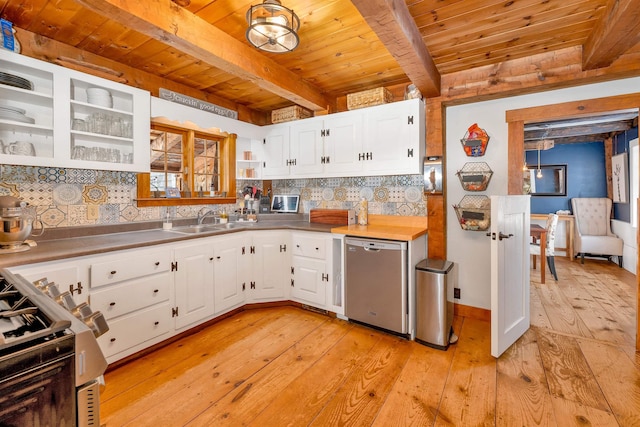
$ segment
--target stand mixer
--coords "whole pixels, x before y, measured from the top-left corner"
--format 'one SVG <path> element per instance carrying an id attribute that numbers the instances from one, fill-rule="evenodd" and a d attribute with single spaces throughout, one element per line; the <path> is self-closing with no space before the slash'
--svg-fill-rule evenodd
<path id="1" fill-rule="evenodd" d="M 35 242 L 26 240 L 31 235 L 35 237 L 42 235 L 44 228 L 42 221 L 33 217 L 26 209 L 27 203 L 19 199 L 12 196 L 0 196 L 0 254 L 20 252 L 28 250 L 31 246 L 35 246 Z M 40 234 L 32 234 L 34 221 L 40 223 Z"/>

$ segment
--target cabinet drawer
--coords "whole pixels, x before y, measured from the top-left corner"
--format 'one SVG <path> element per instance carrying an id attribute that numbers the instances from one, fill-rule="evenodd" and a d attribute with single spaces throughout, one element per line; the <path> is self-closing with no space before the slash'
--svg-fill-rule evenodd
<path id="1" fill-rule="evenodd" d="M 172 275 L 169 271 L 163 273 L 149 276 L 139 279 L 137 279 L 96 291 L 91 291 L 91 307 L 95 310 L 101 311 L 107 319 L 112 319 L 125 314 L 167 301 L 170 299 L 170 287 Z"/>
<path id="2" fill-rule="evenodd" d="M 325 238 L 308 235 L 296 235 L 294 234 L 292 238 L 293 255 L 308 257 L 319 259 L 325 259 L 326 253 L 326 245 Z"/>
<path id="3" fill-rule="evenodd" d="M 168 251 L 134 253 L 130 253 L 125 257 L 118 258 L 100 263 L 95 263 L 91 265 L 90 279 L 92 288 L 102 286 L 148 275 L 163 272 L 170 270 L 170 252 Z"/>
<path id="4" fill-rule="evenodd" d="M 171 305 L 167 303 L 144 311 L 125 316 L 109 322 L 109 331 L 97 339 L 103 354 L 108 358 L 127 349 L 164 334 L 168 334 L 172 329 Z"/>

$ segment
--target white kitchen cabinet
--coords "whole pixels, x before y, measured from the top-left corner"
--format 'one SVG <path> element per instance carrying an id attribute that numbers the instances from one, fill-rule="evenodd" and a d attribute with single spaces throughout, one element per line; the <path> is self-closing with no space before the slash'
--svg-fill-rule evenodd
<path id="1" fill-rule="evenodd" d="M 291 163 L 290 150 L 290 126 L 287 124 L 278 124 L 265 127 L 265 135 L 262 148 L 263 162 L 262 175 L 264 179 L 272 179 L 288 177 Z"/>
<path id="2" fill-rule="evenodd" d="M 252 275 L 249 288 L 249 299 L 254 302 L 281 300 L 285 298 L 285 285 L 287 282 L 287 273 L 290 262 L 290 250 L 289 239 L 290 233 L 286 231 L 261 231 L 258 233 L 253 233 L 251 246 L 252 250 Z"/>
<path id="3" fill-rule="evenodd" d="M 363 125 L 363 113 L 359 111 L 354 111 L 302 120 L 291 123 L 290 136 L 291 134 L 290 149 L 292 161 L 291 174 L 297 177 L 335 177 L 349 175 L 357 175 L 362 169 L 362 163 L 356 161 L 360 152 L 362 152 L 363 137 L 362 133 Z"/>
<path id="4" fill-rule="evenodd" d="M 0 154 L 0 163 L 9 164 L 149 172 L 149 140 L 150 94 L 145 91 L 4 50 L 0 54 L 0 68 L 5 72 L 28 80 L 34 88 L 28 89 L 0 83 L 0 96 L 3 100 L 3 108 L 0 114 L 0 138 L 3 144 Z M 105 97 L 97 101 L 93 94 L 90 98 L 87 90 L 100 91 Z"/>
<path id="5" fill-rule="evenodd" d="M 250 250 L 250 240 L 249 235 L 243 232 L 215 238 L 214 253 L 215 313 L 221 313 L 230 310 L 244 303 L 246 289 L 249 285 L 250 275 L 251 275 L 249 254 Z"/>
<path id="6" fill-rule="evenodd" d="M 358 157 L 364 166 L 364 172 L 368 175 L 403 174 L 422 174 L 425 139 L 425 110 L 423 102 L 418 99 L 404 101 L 377 106 L 366 109 L 364 148 L 363 153 Z"/>
<path id="7" fill-rule="evenodd" d="M 90 274 L 90 294 L 89 303 L 93 311 L 103 312 L 110 330 L 97 339 L 108 362 L 113 362 L 170 337 L 173 331 L 172 307 L 174 306 L 173 287 L 173 274 L 171 270 L 171 251 L 168 246 L 162 245 L 155 247 L 118 251 L 107 254 L 82 258 L 80 262 L 89 262 Z"/>
<path id="8" fill-rule="evenodd" d="M 327 298 L 331 291 L 331 285 L 336 278 L 332 277 L 332 239 L 319 233 L 299 232 L 292 232 L 292 255 L 291 286 L 290 293 L 292 300 L 308 304 L 325 310 L 329 304 Z"/>
<path id="9" fill-rule="evenodd" d="M 15 267 L 10 269 L 13 273 L 22 275 L 26 279 L 32 283 L 39 279 L 46 278 L 49 283 L 55 283 L 61 292 L 67 291 L 71 293 L 76 304 L 88 302 L 89 296 L 89 264 L 87 260 L 83 261 L 76 260 L 72 261 L 53 261 L 31 265 Z"/>
<path id="10" fill-rule="evenodd" d="M 323 121 L 321 116 L 307 119 L 291 122 L 290 129 L 290 170 L 292 176 L 299 177 L 312 177 L 321 176 L 324 170 L 324 150 Z"/>
<path id="11" fill-rule="evenodd" d="M 364 111 L 358 110 L 333 115 L 325 116 L 324 128 L 325 130 L 324 151 L 325 161 L 323 174 L 327 177 L 354 176 L 362 175 L 363 163 L 357 160 L 363 149 L 364 137 Z"/>
<path id="12" fill-rule="evenodd" d="M 425 138 L 425 107 L 421 100 L 413 99 L 383 105 L 278 124 L 267 127 L 264 142 L 264 159 L 262 174 L 264 178 L 333 177 L 370 175 L 421 174 L 424 154 Z"/>
<path id="13" fill-rule="evenodd" d="M 254 139 L 244 138 L 238 137 L 236 141 L 236 179 L 262 179 L 262 165 L 263 161 L 262 148 L 262 141 Z"/>
<path id="14" fill-rule="evenodd" d="M 175 306 L 174 314 L 176 330 L 196 323 L 213 315 L 215 311 L 214 298 L 214 263 L 213 238 L 204 238 L 194 242 L 177 245 L 173 248 L 173 255 L 174 261 L 173 268 L 174 272 Z"/>

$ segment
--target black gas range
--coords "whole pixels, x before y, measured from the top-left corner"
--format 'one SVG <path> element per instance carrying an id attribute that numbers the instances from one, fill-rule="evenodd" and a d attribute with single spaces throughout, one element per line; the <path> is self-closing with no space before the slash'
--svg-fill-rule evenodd
<path id="1" fill-rule="evenodd" d="M 101 313 L 92 311 L 86 304 L 76 305 L 68 292 L 59 292 L 58 287 L 44 279 L 31 283 L 19 275 L 0 268 L 0 425 L 38 425 L 99 426 L 99 395 L 101 378 L 107 366 L 107 362 L 95 338 L 109 329 Z"/>

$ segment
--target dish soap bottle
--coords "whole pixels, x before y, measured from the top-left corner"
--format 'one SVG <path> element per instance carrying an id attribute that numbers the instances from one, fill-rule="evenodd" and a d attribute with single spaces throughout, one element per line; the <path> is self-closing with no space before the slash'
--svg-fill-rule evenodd
<path id="1" fill-rule="evenodd" d="M 228 222 L 228 215 L 225 208 L 223 210 L 220 215 L 220 223 L 224 224 Z"/>
<path id="2" fill-rule="evenodd" d="M 167 209 L 165 217 L 165 221 L 163 223 L 163 228 L 164 230 L 168 230 L 172 229 L 172 226 L 171 217 L 168 209 Z"/>
<path id="3" fill-rule="evenodd" d="M 358 225 L 367 225 L 368 223 L 368 201 L 364 198 L 362 198 L 359 205 L 358 218 Z"/>

